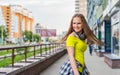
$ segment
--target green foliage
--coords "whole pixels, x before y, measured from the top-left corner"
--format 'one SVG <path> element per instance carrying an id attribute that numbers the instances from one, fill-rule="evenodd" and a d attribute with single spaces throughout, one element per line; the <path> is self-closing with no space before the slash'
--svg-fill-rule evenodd
<path id="1" fill-rule="evenodd" d="M 34 40 L 32 41 L 39 42 L 41 39 L 40 35 L 36 34 L 33 34 L 33 38 Z"/>
<path id="2" fill-rule="evenodd" d="M 23 35 L 25 39 L 26 38 L 25 42 L 28 41 L 32 42 L 32 38 L 33 34 L 31 31 L 27 31 L 27 30 L 23 32 L 22 33 L 22 37 Z"/>
<path id="3" fill-rule="evenodd" d="M 0 52 L 0 56 L 8 54 L 11 54 L 12 51 L 10 50 L 4 50 Z"/>
<path id="4" fill-rule="evenodd" d="M 12 63 L 11 60 L 12 62 L 11 58 L 5 58 L 4 60 L 0 60 L 0 67 L 2 67 L 7 66 Z"/>
<path id="5" fill-rule="evenodd" d="M 3 38 L 5 38 L 7 37 L 7 32 L 4 26 L 0 26 L 0 39 L 2 36 L 2 32 L 3 32 Z M 4 40 L 5 40 L 6 39 L 4 39 Z M 2 30 L 3 30 L 3 31 L 2 31 Z"/>
<path id="6" fill-rule="evenodd" d="M 41 39 L 40 35 L 36 34 L 34 34 L 30 31 L 27 31 L 27 30 L 23 32 L 22 35 L 23 37 L 24 35 L 24 42 L 30 41 L 31 42 L 36 41 L 34 42 L 39 42 Z"/>

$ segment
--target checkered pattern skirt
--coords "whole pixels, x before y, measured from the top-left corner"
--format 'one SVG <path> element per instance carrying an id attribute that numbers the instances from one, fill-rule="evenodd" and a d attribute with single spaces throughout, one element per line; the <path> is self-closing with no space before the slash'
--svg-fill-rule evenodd
<path id="1" fill-rule="evenodd" d="M 69 60 L 65 60 L 67 61 L 60 67 L 60 75 L 74 75 L 74 72 L 73 71 Z M 80 75 L 88 75 L 89 73 L 87 68 L 85 67 L 83 67 L 83 69 L 82 73 L 80 72 L 79 71 Z M 82 66 L 77 60 L 76 63 L 78 68 L 82 67 Z"/>

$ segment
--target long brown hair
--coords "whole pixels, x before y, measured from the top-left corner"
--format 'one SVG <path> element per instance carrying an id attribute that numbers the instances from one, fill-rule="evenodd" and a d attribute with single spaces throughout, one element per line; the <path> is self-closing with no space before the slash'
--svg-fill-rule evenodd
<path id="1" fill-rule="evenodd" d="M 88 25 L 88 24 L 85 18 L 82 14 L 77 14 L 73 15 L 73 16 L 71 20 L 70 26 L 67 32 L 63 38 L 61 40 L 62 42 L 66 40 L 70 33 L 71 34 L 74 30 L 72 25 L 73 23 L 73 19 L 76 17 L 80 18 L 82 22 L 83 27 L 82 28 L 84 33 L 86 37 L 87 42 L 90 44 L 104 45 L 104 43 L 97 39 L 95 35 L 94 35 L 92 31 Z"/>

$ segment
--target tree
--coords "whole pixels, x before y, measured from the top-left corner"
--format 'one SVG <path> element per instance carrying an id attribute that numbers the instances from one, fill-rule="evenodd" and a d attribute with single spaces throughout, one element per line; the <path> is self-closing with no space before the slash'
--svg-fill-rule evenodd
<path id="1" fill-rule="evenodd" d="M 25 30 L 22 34 L 22 36 L 25 36 L 23 38 L 24 42 L 30 41 L 31 42 L 36 41 L 34 42 L 39 42 L 41 39 L 40 35 L 36 34 L 34 34 L 30 31 Z"/>
<path id="2" fill-rule="evenodd" d="M 26 36 L 23 38 L 26 38 L 25 42 L 28 41 L 32 42 L 32 38 L 33 34 L 31 31 L 24 30 L 26 31 L 22 32 L 22 36 Z"/>
<path id="3" fill-rule="evenodd" d="M 41 38 L 40 35 L 36 34 L 33 34 L 33 41 L 38 42 L 42 39 Z"/>
<path id="4" fill-rule="evenodd" d="M 7 36 L 7 32 L 5 28 L 6 27 L 2 25 L 1 27 L 0 25 L 0 38 L 3 38 L 3 44 L 5 40 L 5 39 Z"/>

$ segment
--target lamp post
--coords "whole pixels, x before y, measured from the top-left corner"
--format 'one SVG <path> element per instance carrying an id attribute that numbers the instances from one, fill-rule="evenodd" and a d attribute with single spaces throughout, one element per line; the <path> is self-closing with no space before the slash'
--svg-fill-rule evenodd
<path id="1" fill-rule="evenodd" d="M 21 14 L 20 25 L 20 46 L 22 43 L 22 16 Z"/>
<path id="2" fill-rule="evenodd" d="M 20 45 L 22 45 L 22 40 L 23 42 L 22 35 L 22 24 L 23 12 L 23 10 L 25 9 L 21 8 L 20 19 Z"/>

